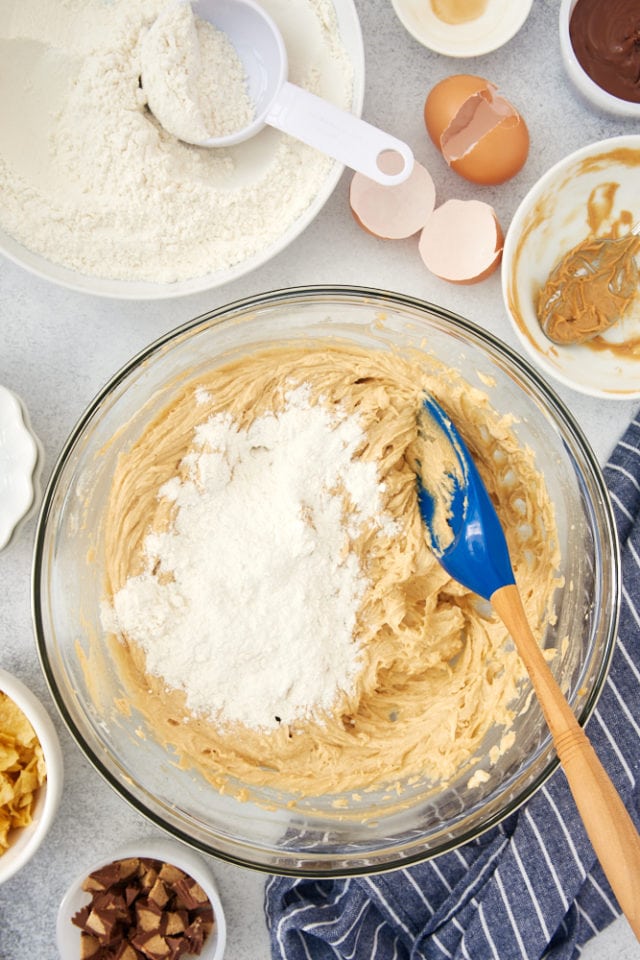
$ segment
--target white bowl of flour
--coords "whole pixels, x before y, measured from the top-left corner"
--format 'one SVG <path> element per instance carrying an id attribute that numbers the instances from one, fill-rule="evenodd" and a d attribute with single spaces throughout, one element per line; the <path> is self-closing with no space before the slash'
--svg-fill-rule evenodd
<path id="1" fill-rule="evenodd" d="M 334 190 L 343 165 L 270 128 L 248 142 L 216 151 L 186 145 L 163 130 L 149 111 L 140 84 L 140 48 L 147 31 L 165 5 L 165 0 L 81 0 L 6 0 L 0 12 L 0 174 L 0 251 L 27 269 L 54 282 L 92 294 L 125 299 L 158 299 L 186 295 L 219 286 L 252 271 L 280 252 L 310 224 Z M 356 114 L 361 114 L 364 90 L 364 60 L 360 27 L 352 0 L 265 0 L 264 5 L 282 32 L 289 59 L 289 76 L 294 82 Z"/>

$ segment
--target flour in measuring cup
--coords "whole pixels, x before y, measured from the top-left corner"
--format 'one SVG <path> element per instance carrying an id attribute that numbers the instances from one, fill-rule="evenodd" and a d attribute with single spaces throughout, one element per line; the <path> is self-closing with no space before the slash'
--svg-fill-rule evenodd
<path id="1" fill-rule="evenodd" d="M 357 457 L 365 437 L 356 417 L 311 404 L 305 385 L 289 391 L 283 411 L 260 416 L 246 429 L 239 429 L 229 414 L 218 414 L 196 429 L 195 440 L 186 460 L 189 475 L 168 480 L 158 494 L 176 505 L 175 518 L 168 529 L 148 534 L 144 547 L 144 572 L 128 578 L 103 615 L 104 624 L 144 650 L 147 673 L 162 677 L 169 687 L 185 690 L 188 709 L 222 724 L 238 722 L 262 730 L 330 711 L 340 693 L 350 693 L 359 666 L 359 648 L 354 636 L 358 610 L 368 582 L 351 543 L 368 527 L 390 535 L 396 524 L 383 512 L 376 464 Z"/>
<path id="2" fill-rule="evenodd" d="M 166 130 L 187 143 L 200 143 L 211 137 L 219 137 L 231 134 L 249 125 L 254 117 L 254 108 L 248 93 L 246 72 L 234 46 L 225 34 L 206 21 L 195 18 L 190 3 L 175 3 L 157 18 L 141 41 L 141 81 L 149 108 Z"/>

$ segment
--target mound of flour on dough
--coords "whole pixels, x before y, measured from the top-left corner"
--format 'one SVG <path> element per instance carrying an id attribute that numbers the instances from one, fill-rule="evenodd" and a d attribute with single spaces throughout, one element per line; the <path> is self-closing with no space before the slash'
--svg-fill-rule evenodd
<path id="1" fill-rule="evenodd" d="M 175 477 L 164 484 L 157 495 L 176 504 L 176 517 L 167 530 L 150 532 L 144 540 L 145 570 L 129 578 L 113 598 L 113 610 L 103 610 L 105 624 L 145 650 L 147 671 L 186 693 L 188 708 L 222 723 L 235 722 L 266 729 L 331 709 L 339 693 L 351 690 L 361 654 L 354 638 L 357 613 L 367 582 L 350 544 L 367 524 L 388 532 L 396 527 L 381 511 L 381 491 L 376 464 L 357 458 L 365 437 L 356 417 L 310 405 L 308 388 L 302 386 L 288 393 L 285 409 L 279 414 L 266 413 L 244 431 L 226 414 L 217 414 L 196 429 L 194 448 L 183 463 L 189 470 L 186 478 Z"/>
<path id="2" fill-rule="evenodd" d="M 180 282 L 233 267 L 276 246 L 323 190 L 334 163 L 317 151 L 274 130 L 265 129 L 249 141 L 227 149 L 198 148 L 184 143 L 163 129 L 148 108 L 141 84 L 141 42 L 156 18 L 166 9 L 166 0 L 3 0 L 0 10 L 0 228 L 31 251 L 86 275 L 131 281 Z M 290 51 L 290 80 L 349 109 L 353 70 L 339 38 L 335 11 L 330 0 L 265 0 L 264 6 L 278 24 Z"/>

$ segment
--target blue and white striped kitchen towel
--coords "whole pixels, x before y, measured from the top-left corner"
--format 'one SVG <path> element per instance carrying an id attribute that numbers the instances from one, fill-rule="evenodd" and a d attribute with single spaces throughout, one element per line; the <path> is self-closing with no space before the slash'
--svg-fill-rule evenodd
<path id="1" fill-rule="evenodd" d="M 522 809 L 475 841 L 431 861 L 384 875 L 334 880 L 271 878 L 267 881 L 265 906 L 274 960 L 481 960 L 572 960 L 580 955 L 582 945 L 619 915 L 619 908 L 583 829 L 561 767 Z M 636 416 L 617 445 L 604 472 L 613 503 L 622 551 L 623 579 L 621 621 L 609 678 L 588 726 L 590 739 L 639 826 L 640 822 L 640 415 Z"/>

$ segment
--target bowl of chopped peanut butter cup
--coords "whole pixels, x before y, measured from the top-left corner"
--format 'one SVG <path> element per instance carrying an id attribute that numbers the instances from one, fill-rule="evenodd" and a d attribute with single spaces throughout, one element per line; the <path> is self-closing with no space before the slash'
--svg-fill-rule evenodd
<path id="1" fill-rule="evenodd" d="M 542 785 L 557 763 L 547 728 L 514 643 L 488 603 L 448 576 L 429 546 L 417 499 L 418 411 L 428 390 L 457 425 L 476 463 L 505 530 L 517 582 L 535 635 L 580 724 L 591 715 L 601 691 L 614 644 L 620 586 L 614 522 L 600 467 L 569 411 L 529 364 L 488 332 L 434 304 L 371 288 L 319 286 L 269 292 L 224 306 L 173 330 L 132 358 L 100 391 L 67 440 L 51 475 L 38 522 L 33 573 L 34 620 L 40 658 L 56 704 L 81 749 L 120 795 L 166 832 L 209 854 L 267 872 L 307 876 L 370 873 L 432 857 L 496 824 Z"/>
<path id="2" fill-rule="evenodd" d="M 60 954 L 68 960 L 102 960 L 173 960 L 198 957 L 202 960 L 223 960 L 226 940 L 226 921 L 213 875 L 205 860 L 185 845 L 160 836 L 131 843 L 87 868 L 70 885 L 59 907 L 57 922 L 57 940 Z"/>

